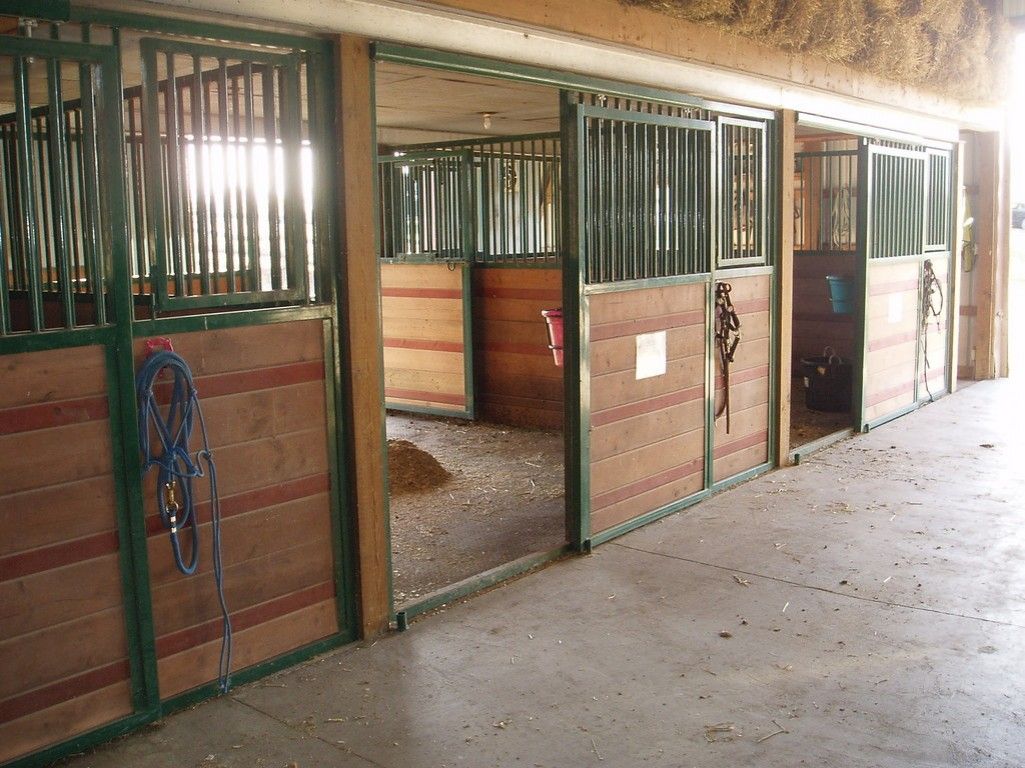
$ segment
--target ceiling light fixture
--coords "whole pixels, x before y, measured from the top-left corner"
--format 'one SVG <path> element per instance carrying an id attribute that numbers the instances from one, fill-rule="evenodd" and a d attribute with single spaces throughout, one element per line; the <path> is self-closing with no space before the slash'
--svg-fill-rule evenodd
<path id="1" fill-rule="evenodd" d="M 481 112 L 480 114 L 482 118 L 483 128 L 486 130 L 491 128 L 492 122 L 492 118 L 495 113 L 489 112 Z"/>

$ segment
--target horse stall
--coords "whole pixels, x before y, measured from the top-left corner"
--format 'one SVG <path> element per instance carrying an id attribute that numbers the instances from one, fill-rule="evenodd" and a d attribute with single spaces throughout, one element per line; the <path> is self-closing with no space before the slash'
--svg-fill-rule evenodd
<path id="1" fill-rule="evenodd" d="M 410 617 L 485 573 L 563 546 L 566 540 L 563 465 L 563 370 L 556 365 L 542 312 L 562 306 L 562 262 L 560 256 L 561 158 L 557 94 L 552 90 L 381 62 L 377 68 L 379 249 L 385 390 L 388 420 L 391 527 L 394 598 L 399 612 Z M 547 132 L 509 134 L 523 127 L 547 127 Z M 469 130 L 490 133 L 462 138 Z M 434 141 L 409 142 L 430 135 Z"/>
<path id="2" fill-rule="evenodd" d="M 106 738 L 355 637 L 340 455 L 338 331 L 333 296 L 331 181 L 319 172 L 333 155 L 323 87 L 330 72 L 330 47 L 312 39 L 258 35 L 222 27 L 98 13 L 86 21 L 41 26 L 34 38 L 0 34 L 0 223 L 4 276 L 0 284 L 0 458 L 0 525 L 0 764 L 30 755 L 41 762 L 71 740 Z M 179 359 L 192 379 L 176 378 Z"/>

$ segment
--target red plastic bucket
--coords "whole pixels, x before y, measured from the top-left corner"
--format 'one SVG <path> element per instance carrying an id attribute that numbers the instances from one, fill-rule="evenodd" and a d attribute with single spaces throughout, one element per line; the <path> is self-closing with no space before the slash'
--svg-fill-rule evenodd
<path id="1" fill-rule="evenodd" d="M 553 354 L 555 365 L 559 367 L 563 366 L 563 315 L 561 307 L 556 309 L 542 310 L 541 315 L 545 318 L 547 325 L 549 340 L 549 348 Z"/>

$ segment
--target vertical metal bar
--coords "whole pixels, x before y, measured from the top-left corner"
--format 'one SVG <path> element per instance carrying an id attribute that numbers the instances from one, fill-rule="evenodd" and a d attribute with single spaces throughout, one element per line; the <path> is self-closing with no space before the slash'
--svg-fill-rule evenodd
<path id="1" fill-rule="evenodd" d="M 268 206 L 271 286 L 273 290 L 281 290 L 282 284 L 279 196 L 280 179 L 278 171 L 276 121 L 278 109 L 275 97 L 275 85 L 277 69 L 268 64 L 263 67 L 262 82 L 263 119 L 265 142 L 269 156 L 268 166 L 272 181 L 269 190 Z"/>
<path id="2" fill-rule="evenodd" d="M 98 129 L 95 114 L 95 96 L 92 77 L 92 66 L 83 64 L 80 70 L 80 88 L 83 117 L 85 167 L 86 171 L 85 194 L 91 201 L 89 207 L 89 221 L 86 227 L 88 246 L 86 254 L 88 282 L 94 299 L 96 325 L 106 325 L 106 297 L 105 270 L 101 252 L 100 193 L 101 195 L 97 148 L 97 135 Z"/>
<path id="3" fill-rule="evenodd" d="M 145 232 L 145 199 L 143 189 L 142 137 L 136 118 L 136 106 L 141 110 L 141 96 L 129 99 L 127 104 L 129 128 L 128 142 L 130 177 L 131 184 L 134 239 L 134 263 L 137 276 L 134 285 L 134 292 L 141 295 L 145 292 L 144 283 L 147 271 L 147 262 Z M 159 166 L 154 172 L 159 175 Z"/>
<path id="4" fill-rule="evenodd" d="M 218 58 L 217 82 L 219 139 L 221 150 L 220 161 L 222 178 L 220 196 L 223 221 L 223 233 L 227 287 L 227 292 L 233 294 L 236 290 L 235 250 L 232 226 L 232 212 L 227 190 L 229 185 L 228 172 L 228 160 L 230 145 L 228 138 L 228 89 L 227 64 L 225 58 Z"/>
<path id="5" fill-rule="evenodd" d="M 29 324 L 32 331 L 41 331 L 44 326 L 40 276 L 41 264 L 37 229 L 34 181 L 35 173 L 33 168 L 31 107 L 29 93 L 28 66 L 24 57 L 18 56 L 15 60 L 15 80 L 14 87 L 16 118 L 18 129 L 18 163 L 20 190 L 20 197 L 22 201 L 20 227 L 24 233 L 24 257 L 27 267 L 27 280 L 30 308 Z"/>
<path id="6" fill-rule="evenodd" d="M 11 236 L 15 227 L 14 201 L 10 193 L 10 185 L 14 175 L 14 170 L 8 159 L 8 146 L 10 142 L 10 132 L 0 126 L 0 151 L 4 181 L 4 206 L 0 216 L 0 251 L 0 324 L 0 336 L 7 335 L 11 329 L 9 290 L 9 268 L 12 273 L 17 250 Z"/>
<path id="7" fill-rule="evenodd" d="M 247 227 L 246 244 L 248 259 L 247 268 L 248 274 L 246 290 L 262 290 L 262 248 L 260 242 L 259 206 L 257 201 L 254 181 L 260 170 L 256 157 L 255 146 L 256 142 L 254 76 L 252 63 L 247 61 L 243 64 L 244 104 L 246 116 L 245 128 L 246 132 L 246 151 L 248 155 L 248 166 L 246 170 L 246 195 L 245 214 Z"/>
<path id="8" fill-rule="evenodd" d="M 72 287 L 74 293 L 83 290 L 81 274 L 84 270 L 84 228 L 79 222 L 85 218 L 85 196 L 82 178 L 83 144 L 81 129 L 81 106 L 66 114 L 65 126 L 68 137 L 65 159 L 69 173 L 69 183 L 72 202 L 70 209 L 71 216 L 72 274 Z"/>
<path id="9" fill-rule="evenodd" d="M 174 265 L 176 297 L 185 295 L 189 270 L 187 264 L 185 245 L 191 241 L 192 222 L 183 221 L 181 209 L 183 188 L 187 187 L 187 177 L 182 171 L 184 164 L 180 127 L 182 119 L 179 108 L 178 79 L 175 73 L 173 53 L 166 53 L 165 123 L 167 160 L 166 164 L 168 181 L 167 194 L 168 217 L 170 228 L 165 241 L 170 245 L 171 260 Z M 165 252 L 164 258 L 159 258 L 152 279 L 155 294 L 158 298 L 167 294 L 167 256 L 162 237 L 157 249 Z M 150 218 L 162 218 L 161 213 L 155 205 L 150 207 Z M 148 87 L 153 90 L 158 87 L 155 82 Z M 143 114 L 144 121 L 149 115 Z M 150 194 L 155 189 L 151 185 Z M 154 121 L 159 118 L 153 114 Z M 154 71 L 154 80 L 158 74 Z"/>
<path id="10" fill-rule="evenodd" d="M 35 149 L 36 177 L 38 184 L 36 191 L 37 198 L 32 202 L 38 212 L 39 222 L 40 275 L 40 286 L 44 296 L 52 291 L 57 264 L 53 260 L 51 222 L 52 212 L 49 205 L 50 191 L 50 181 L 47 169 L 47 149 L 44 145 L 48 131 L 44 117 L 40 115 L 32 119 L 33 129 L 30 146 Z"/>
<path id="11" fill-rule="evenodd" d="M 197 55 L 192 57 L 192 77 L 190 103 L 192 124 L 195 183 L 195 216 L 197 232 L 197 256 L 201 283 L 200 294 L 209 295 L 215 292 L 212 278 L 216 276 L 215 244 L 211 245 L 208 229 L 208 206 L 209 182 L 207 165 L 208 153 L 206 123 L 206 100 L 204 96 L 203 74 L 201 58 Z"/>
<path id="12" fill-rule="evenodd" d="M 289 66 L 281 68 L 281 98 L 282 132 L 285 173 L 284 187 L 285 193 L 284 207 L 286 246 L 286 273 L 289 289 L 299 292 L 304 298 L 308 295 L 307 276 L 308 255 L 307 250 L 302 171 L 301 132 L 302 109 L 299 54 L 294 54 L 289 60 Z"/>
<path id="13" fill-rule="evenodd" d="M 241 139 L 241 101 L 239 97 L 242 79 L 236 74 L 231 77 L 231 110 L 232 114 L 231 127 L 231 154 L 233 158 L 234 180 L 232 195 L 234 202 L 234 240 L 237 250 L 237 262 L 238 270 L 232 284 L 242 281 L 240 286 L 243 291 L 250 290 L 247 281 L 247 256 L 245 229 L 245 211 L 242 185 L 245 151 Z"/>
<path id="14" fill-rule="evenodd" d="M 75 310 L 71 279 L 71 267 L 68 249 L 70 230 L 65 192 L 66 173 L 63 150 L 66 140 L 62 110 L 63 103 L 60 59 L 50 57 L 48 65 L 49 105 L 48 115 L 49 137 L 49 168 L 51 183 L 51 208 L 54 217 L 53 242 L 55 261 L 58 265 L 57 282 L 64 326 L 69 329 L 75 325 Z"/>

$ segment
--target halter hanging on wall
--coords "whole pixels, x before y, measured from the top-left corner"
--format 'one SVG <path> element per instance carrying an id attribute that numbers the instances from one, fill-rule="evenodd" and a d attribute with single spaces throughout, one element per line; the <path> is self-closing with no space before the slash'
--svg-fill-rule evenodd
<path id="1" fill-rule="evenodd" d="M 732 286 L 725 282 L 717 282 L 715 293 L 714 337 L 724 384 L 724 395 L 722 404 L 715 412 L 716 421 L 725 414 L 726 422 L 726 432 L 729 433 L 731 428 L 730 399 L 730 368 L 733 362 L 737 348 L 741 340 L 741 322 L 732 302 L 731 297 Z"/>

